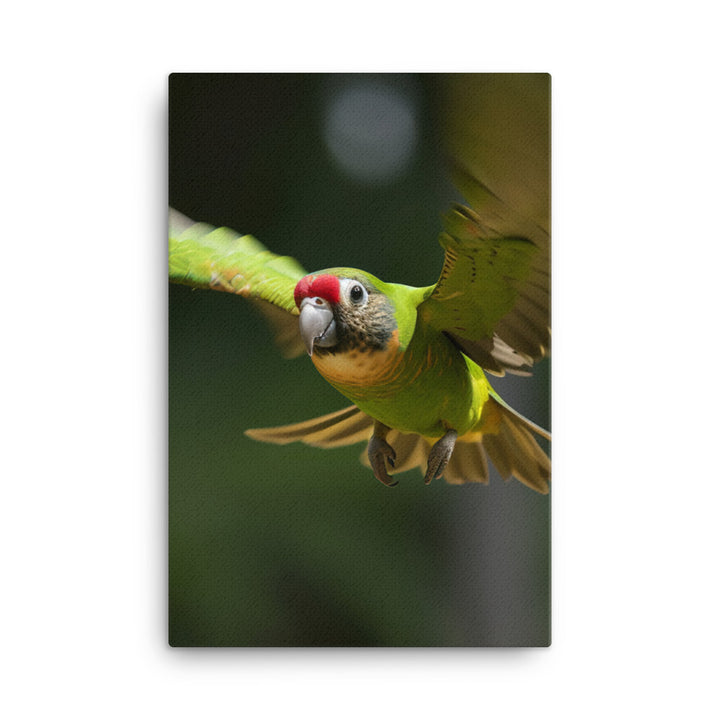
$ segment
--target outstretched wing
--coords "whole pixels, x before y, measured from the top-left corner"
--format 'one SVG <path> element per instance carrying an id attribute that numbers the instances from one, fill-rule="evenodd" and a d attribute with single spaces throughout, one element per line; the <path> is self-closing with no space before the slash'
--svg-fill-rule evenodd
<path id="1" fill-rule="evenodd" d="M 490 372 L 502 374 L 506 371 L 521 374 L 528 372 L 534 361 L 548 354 L 550 342 L 549 288 L 550 284 L 548 252 L 524 237 L 498 237 L 489 232 L 477 215 L 467 208 L 456 206 L 446 217 L 447 231 L 441 235 L 440 241 L 445 251 L 445 262 L 438 282 L 430 295 L 418 308 L 420 319 L 443 331 L 472 359 Z"/>
<path id="2" fill-rule="evenodd" d="M 464 197 L 488 229 L 500 236 L 525 236 L 539 246 L 547 243 L 550 226 L 550 75 L 540 73 L 443 75 L 441 106 L 444 139 L 450 159 L 453 180 Z"/>
<path id="3" fill-rule="evenodd" d="M 446 260 L 436 287 L 419 309 L 421 319 L 444 331 L 471 358 L 493 373 L 527 373 L 534 361 L 548 354 L 550 343 L 550 287 L 549 76 L 544 74 L 448 75 L 444 84 L 445 131 L 455 182 L 473 209 L 455 206 L 446 217 L 446 230 L 440 237 Z"/>
<path id="4" fill-rule="evenodd" d="M 301 442 L 315 447 L 326 448 L 331 448 L 343 446 L 368 440 L 372 434 L 374 420 L 355 406 L 351 406 L 345 409 L 316 418 L 289 425 L 267 428 L 246 430 L 245 434 L 256 440 L 284 445 L 293 442 Z"/>
<path id="5" fill-rule="evenodd" d="M 213 289 L 241 295 L 255 300 L 263 313 L 274 327 L 277 341 L 285 355 L 290 357 L 302 354 L 304 347 L 299 332 L 297 318 L 298 313 L 293 296 L 295 285 L 306 273 L 297 261 L 287 256 L 279 256 L 269 251 L 251 235 L 243 235 L 225 227 L 219 228 L 203 223 L 196 223 L 175 210 L 169 209 L 169 272 L 171 281 L 196 287 Z"/>
<path id="6" fill-rule="evenodd" d="M 506 406 L 500 399 L 493 396 L 490 400 L 491 411 L 497 415 L 497 432 L 483 436 L 460 438 L 444 474 L 446 481 L 451 484 L 474 482 L 487 483 L 489 479 L 487 456 L 491 459 L 505 481 L 514 477 L 538 492 L 547 493 L 550 468 L 548 459 L 534 438 L 532 433 L 549 438 L 547 433 Z M 294 442 L 301 442 L 319 448 L 335 448 L 369 440 L 373 432 L 374 420 L 354 405 L 342 410 L 309 420 L 279 427 L 246 430 L 245 434 L 256 440 L 282 445 Z M 417 467 L 424 475 L 432 445 L 437 439 L 390 429 L 386 439 L 396 452 L 392 473 L 399 474 Z M 363 451 L 360 459 L 363 464 L 369 467 L 367 452 Z"/>

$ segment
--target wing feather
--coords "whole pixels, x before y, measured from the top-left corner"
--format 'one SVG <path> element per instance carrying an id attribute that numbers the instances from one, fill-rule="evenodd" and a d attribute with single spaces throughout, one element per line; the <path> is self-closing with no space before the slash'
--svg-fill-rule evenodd
<path id="1" fill-rule="evenodd" d="M 547 322 L 547 311 L 539 307 L 525 296 L 523 296 L 517 302 L 514 311 L 520 320 L 525 324 L 532 327 L 543 327 Z"/>
<path id="2" fill-rule="evenodd" d="M 547 355 L 550 345 L 550 291 L 549 256 L 547 250 L 522 237 L 493 237 L 477 214 L 465 207 L 455 206 L 446 218 L 446 232 L 441 237 L 441 244 L 445 249 L 445 261 L 438 282 L 429 296 L 418 308 L 420 318 L 448 335 L 466 355 L 491 372 L 502 374 L 506 371 L 517 374 L 527 374 L 535 361 Z"/>
<path id="3" fill-rule="evenodd" d="M 509 480 L 512 476 L 541 493 L 547 493 L 550 474 L 550 461 L 535 440 L 533 433 L 549 439 L 548 433 L 516 413 L 494 395 L 490 401 L 499 414 L 499 422 L 496 433 L 483 435 L 481 439 L 459 439 L 444 474 L 445 480 L 452 485 L 470 482 L 487 483 L 489 479 L 488 456 L 504 479 Z M 373 433 L 374 420 L 354 405 L 348 408 L 313 419 L 279 427 L 246 430 L 245 434 L 256 440 L 278 444 L 298 442 L 321 448 L 334 448 L 367 441 Z M 423 474 L 435 439 L 390 429 L 386 439 L 396 452 L 394 475 L 418 468 Z M 362 463 L 369 467 L 367 452 L 363 451 L 360 458 Z"/>
<path id="4" fill-rule="evenodd" d="M 499 74 L 451 75 L 443 76 L 444 131 L 455 183 L 471 208 L 455 206 L 445 219 L 446 230 L 439 239 L 446 258 L 437 284 L 419 310 L 421 319 L 446 333 L 472 359 L 491 372 L 526 374 L 533 362 L 546 355 L 550 346 L 550 158 L 550 80 L 547 74 Z"/>
<path id="5" fill-rule="evenodd" d="M 528 238 L 540 247 L 547 243 L 550 221 L 550 76 L 542 73 L 492 73 L 488 74 L 460 74 L 443 76 L 441 84 L 444 138 L 454 169 L 455 183 L 467 201 L 493 233 L 502 237 L 518 235 Z"/>
<path id="6" fill-rule="evenodd" d="M 293 292 L 298 280 L 306 274 L 303 268 L 293 258 L 277 255 L 269 251 L 258 241 L 250 235 L 243 235 L 225 227 L 217 228 L 205 223 L 194 223 L 179 213 L 171 210 L 169 241 L 169 268 L 171 281 L 198 287 L 219 290 L 269 302 L 292 314 L 299 314 L 294 302 Z"/>
<path id="7" fill-rule="evenodd" d="M 285 357 L 294 357 L 304 353 L 304 345 L 300 336 L 293 293 L 298 280 L 306 274 L 304 269 L 292 258 L 271 253 L 258 241 L 250 235 L 242 235 L 228 228 L 218 228 L 205 223 L 196 223 L 175 210 L 169 209 L 169 266 L 170 280 L 177 283 L 238 294 L 253 300 L 274 329 L 277 344 Z"/>
<path id="8" fill-rule="evenodd" d="M 286 444 L 298 441 L 320 448 L 330 448 L 343 446 L 368 440 L 372 433 L 374 422 L 371 418 L 355 406 L 313 419 L 279 427 L 246 430 L 245 434 L 256 440 L 278 444 Z"/>

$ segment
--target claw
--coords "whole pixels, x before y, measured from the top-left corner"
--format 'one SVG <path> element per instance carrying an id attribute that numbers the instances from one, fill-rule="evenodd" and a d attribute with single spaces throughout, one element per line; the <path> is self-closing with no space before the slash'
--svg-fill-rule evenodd
<path id="1" fill-rule="evenodd" d="M 398 481 L 394 481 L 387 471 L 386 462 L 392 467 L 394 467 L 396 456 L 394 449 L 389 445 L 385 439 L 388 429 L 384 426 L 380 426 L 376 423 L 375 430 L 368 444 L 368 457 L 373 471 L 376 478 L 388 487 L 392 487 L 398 484 Z"/>
<path id="2" fill-rule="evenodd" d="M 437 479 L 441 477 L 452 455 L 457 437 L 457 432 L 453 430 L 448 430 L 442 438 L 435 443 L 430 452 L 428 459 L 427 470 L 424 481 L 427 486 L 433 479 Z"/>

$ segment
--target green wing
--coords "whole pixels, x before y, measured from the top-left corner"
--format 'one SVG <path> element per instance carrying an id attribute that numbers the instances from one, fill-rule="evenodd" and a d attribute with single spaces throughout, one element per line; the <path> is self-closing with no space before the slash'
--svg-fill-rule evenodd
<path id="1" fill-rule="evenodd" d="M 443 76 L 441 99 L 443 135 L 454 182 L 472 209 L 477 213 L 485 227 L 499 236 L 520 236 L 528 238 L 540 247 L 547 245 L 550 226 L 550 75 L 538 73 L 510 73 L 506 74 L 471 74 Z"/>
<path id="2" fill-rule="evenodd" d="M 242 235 L 228 228 L 218 228 L 202 223 L 194 223 L 175 211 L 171 210 L 169 240 L 169 271 L 171 281 L 198 287 L 220 290 L 269 302 L 293 314 L 298 314 L 293 295 L 296 282 L 307 273 L 294 258 L 275 255 L 250 235 Z"/>
<path id="3" fill-rule="evenodd" d="M 492 236 L 476 214 L 467 208 L 456 206 L 446 217 L 447 231 L 441 235 L 440 242 L 445 250 L 445 260 L 441 275 L 431 294 L 418 308 L 420 319 L 444 332 L 472 359 L 490 372 L 502 375 L 506 371 L 518 374 L 527 374 L 534 361 L 548 354 L 550 342 L 549 303 L 549 260 L 547 252 L 526 238 Z"/>
<path id="4" fill-rule="evenodd" d="M 455 182 L 473 210 L 455 206 L 446 218 L 446 232 L 439 238 L 446 255 L 440 279 L 427 299 L 418 307 L 420 319 L 445 332 L 466 354 L 487 370 L 500 374 L 506 371 L 522 374 L 549 351 L 550 264 L 549 253 L 550 192 L 549 173 L 549 75 L 540 74 L 442 75 L 441 90 L 442 124 Z M 290 340 L 285 354 L 299 354 L 302 350 L 296 325 L 287 325 L 288 313 L 297 313 L 293 300 L 294 284 L 306 273 L 293 259 L 272 254 L 253 238 L 224 228 L 218 229 L 171 214 L 170 279 L 198 287 L 219 289 L 264 301 L 261 305 Z"/>
<path id="5" fill-rule="evenodd" d="M 217 228 L 204 223 L 196 223 L 171 208 L 169 216 L 169 272 L 171 281 L 200 288 L 214 289 L 244 296 L 256 301 L 259 308 L 275 328 L 276 338 L 284 354 L 289 357 L 302 354 L 304 347 L 299 334 L 297 319 L 298 312 L 293 295 L 296 282 L 307 273 L 297 261 L 290 257 L 277 255 L 269 251 L 251 235 L 242 235 L 228 228 Z"/>
<path id="6" fill-rule="evenodd" d="M 470 357 L 490 372 L 527 374 L 534 361 L 548 354 L 550 343 L 550 247 L 549 114 L 550 93 L 549 76 L 544 74 L 447 75 L 443 97 L 445 134 L 456 184 L 473 209 L 456 206 L 448 213 L 440 243 L 446 254 L 440 278 L 429 298 L 419 307 L 420 319 L 445 332 Z"/>

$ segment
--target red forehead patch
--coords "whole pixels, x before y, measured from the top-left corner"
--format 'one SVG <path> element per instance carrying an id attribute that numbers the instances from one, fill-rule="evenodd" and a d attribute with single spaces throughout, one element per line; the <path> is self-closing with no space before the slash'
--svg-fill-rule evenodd
<path id="1" fill-rule="evenodd" d="M 314 276 L 310 275 L 303 278 L 297 283 L 294 293 L 295 303 L 299 307 L 303 299 L 307 297 L 313 297 L 318 296 L 332 303 L 337 303 L 340 298 L 340 286 L 338 278 L 332 275 L 324 275 Z"/>

